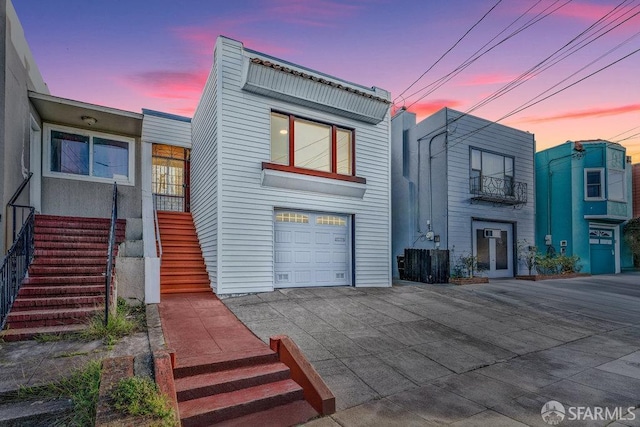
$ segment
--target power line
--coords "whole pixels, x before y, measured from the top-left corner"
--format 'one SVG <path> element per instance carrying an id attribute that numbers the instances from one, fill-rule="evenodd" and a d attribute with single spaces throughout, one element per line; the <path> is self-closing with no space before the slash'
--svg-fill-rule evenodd
<path id="1" fill-rule="evenodd" d="M 399 98 L 418 82 L 446 56 L 450 52 L 479 24 L 502 2 L 502 0 L 498 0 L 496 4 L 489 9 L 476 23 L 472 26 L 445 52 L 424 72 L 392 101 L 395 102 Z"/>
<path id="2" fill-rule="evenodd" d="M 427 96 L 431 94 L 458 75 L 476 61 L 510 39 L 544 19 L 551 15 L 572 1 L 568 0 L 559 6 L 549 12 L 546 12 L 561 0 L 557 0 L 548 6 L 518 28 L 499 41 L 488 48 L 485 48 L 501 34 L 518 21 L 533 8 L 530 8 L 508 26 L 475 52 L 460 65 L 452 71 L 439 79 L 410 94 L 407 98 L 414 96 L 431 87 L 436 87 L 425 93 L 407 107 L 408 109 Z"/>

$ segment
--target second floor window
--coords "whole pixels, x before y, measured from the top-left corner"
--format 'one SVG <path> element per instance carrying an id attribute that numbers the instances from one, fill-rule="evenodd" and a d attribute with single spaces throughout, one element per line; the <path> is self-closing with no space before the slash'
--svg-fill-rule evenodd
<path id="1" fill-rule="evenodd" d="M 585 169 L 584 175 L 585 187 L 585 199 L 590 200 L 600 200 L 604 199 L 603 189 L 604 179 L 604 170 L 601 168 L 594 169 Z"/>
<path id="2" fill-rule="evenodd" d="M 472 191 L 477 192 L 483 192 L 487 191 L 496 192 L 500 195 L 507 196 L 512 196 L 514 192 L 514 158 L 476 149 L 471 149 L 471 169 L 470 176 L 472 183 Z"/>
<path id="3" fill-rule="evenodd" d="M 331 174 L 354 175 L 354 162 L 353 158 L 354 146 L 353 130 L 339 127 L 334 125 L 311 121 L 290 115 L 271 112 L 271 162 L 277 164 L 304 169 L 314 170 Z"/>

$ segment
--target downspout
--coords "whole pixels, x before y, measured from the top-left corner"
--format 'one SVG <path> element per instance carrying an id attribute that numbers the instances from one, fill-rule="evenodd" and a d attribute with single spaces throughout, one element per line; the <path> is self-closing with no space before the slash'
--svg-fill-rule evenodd
<path id="1" fill-rule="evenodd" d="M 421 171 L 422 167 L 421 162 L 421 154 L 420 143 L 424 141 L 427 136 L 425 135 L 417 140 L 418 144 L 418 175 L 417 179 L 418 183 L 418 189 L 417 193 L 418 197 L 418 205 L 417 209 L 418 211 L 417 232 L 422 235 L 422 231 L 420 229 L 421 211 L 420 207 L 421 205 L 420 201 L 421 180 Z M 431 158 L 431 149 L 432 143 L 435 138 L 448 132 L 449 131 L 445 128 L 446 129 L 432 136 L 429 140 L 428 148 L 429 158 L 428 167 L 429 165 L 429 184 L 431 187 L 432 181 Z M 432 219 L 432 192 L 431 190 L 429 195 L 430 201 L 430 216 L 429 221 L 433 220 Z"/>

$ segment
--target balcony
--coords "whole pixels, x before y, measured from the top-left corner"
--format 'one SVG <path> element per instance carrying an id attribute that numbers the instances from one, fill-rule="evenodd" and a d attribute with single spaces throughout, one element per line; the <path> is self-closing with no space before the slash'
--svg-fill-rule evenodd
<path id="1" fill-rule="evenodd" d="M 527 184 L 522 182 L 517 182 L 511 179 L 504 179 L 485 176 L 475 177 L 470 178 L 470 193 L 472 194 L 471 201 L 483 201 L 496 204 L 509 205 L 523 205 L 527 203 Z"/>

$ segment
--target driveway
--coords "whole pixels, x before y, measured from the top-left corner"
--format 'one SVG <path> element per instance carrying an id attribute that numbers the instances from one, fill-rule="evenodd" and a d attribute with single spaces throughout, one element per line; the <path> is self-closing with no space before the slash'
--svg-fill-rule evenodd
<path id="1" fill-rule="evenodd" d="M 338 410 L 337 414 L 309 423 L 316 426 L 435 425 L 475 426 L 480 425 L 504 426 L 521 425 L 547 426 L 540 415 L 544 404 L 552 400 L 560 402 L 566 411 L 563 425 L 640 425 L 640 410 L 628 415 L 627 408 L 640 405 L 640 273 L 535 282 L 511 280 L 496 280 L 488 284 L 460 286 L 418 284 L 400 281 L 391 288 L 325 288 L 285 289 L 273 292 L 225 299 L 224 303 L 259 337 L 267 342 L 271 335 L 285 334 L 293 338 L 334 393 Z M 611 424 L 611 415 L 603 411 L 599 417 L 596 408 L 606 408 L 627 419 Z"/>

